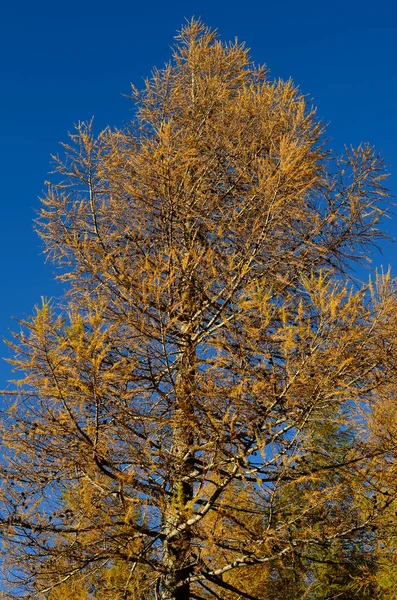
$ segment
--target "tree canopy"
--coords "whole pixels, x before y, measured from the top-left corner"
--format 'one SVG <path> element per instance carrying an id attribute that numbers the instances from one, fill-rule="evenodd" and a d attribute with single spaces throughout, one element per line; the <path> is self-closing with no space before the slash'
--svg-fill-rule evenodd
<path id="1" fill-rule="evenodd" d="M 193 20 L 181 28 L 170 64 L 154 72 L 142 91 L 133 89 L 134 120 L 123 129 L 107 129 L 95 136 L 92 123 L 79 124 L 57 161 L 54 181 L 48 185 L 37 227 L 66 291 L 61 302 L 45 301 L 14 337 L 14 367 L 22 373 L 2 419 L 3 456 L 0 465 L 0 527 L 7 598 L 141 600 L 324 598 L 392 598 L 386 572 L 393 573 L 396 494 L 395 404 L 397 324 L 395 285 L 389 274 L 375 276 L 368 284 L 358 285 L 349 275 L 353 262 L 365 260 L 381 235 L 378 225 L 387 195 L 383 162 L 367 144 L 335 157 L 326 148 L 323 127 L 308 102 L 291 81 L 272 81 L 264 68 L 255 66 L 243 44 L 224 44 L 201 21 Z"/>

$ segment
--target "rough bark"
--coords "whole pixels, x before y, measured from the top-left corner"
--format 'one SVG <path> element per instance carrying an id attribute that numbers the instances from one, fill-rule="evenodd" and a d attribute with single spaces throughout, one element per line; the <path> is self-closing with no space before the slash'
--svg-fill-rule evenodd
<path id="1" fill-rule="evenodd" d="M 175 404 L 173 422 L 172 448 L 170 453 L 171 459 L 169 470 L 169 479 L 170 499 L 164 513 L 164 531 L 166 536 L 163 555 L 163 564 L 167 573 L 164 579 L 162 594 L 162 600 L 190 600 L 190 583 L 180 586 L 177 585 L 187 579 L 192 572 L 194 562 L 191 546 L 191 533 L 189 527 L 184 527 L 178 534 L 166 539 L 170 534 L 186 523 L 193 496 L 192 471 L 194 467 L 194 427 L 195 415 L 194 406 L 195 386 L 196 350 L 193 338 L 194 323 L 193 318 L 195 307 L 194 281 L 190 278 L 189 282 L 181 282 L 181 293 L 182 299 L 180 325 L 180 357 L 178 363 L 175 385 Z"/>

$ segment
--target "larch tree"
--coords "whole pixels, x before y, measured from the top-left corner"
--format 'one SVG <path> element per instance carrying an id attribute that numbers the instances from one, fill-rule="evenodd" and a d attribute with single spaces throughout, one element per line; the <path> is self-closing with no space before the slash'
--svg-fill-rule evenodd
<path id="1" fill-rule="evenodd" d="M 270 81 L 265 69 L 254 66 L 243 44 L 224 44 L 198 20 L 192 20 L 180 32 L 171 63 L 148 79 L 142 92 L 132 90 L 136 108 L 134 121 L 121 131 L 108 129 L 95 136 L 91 123 L 78 125 L 56 166 L 57 175 L 45 194 L 38 226 L 49 259 L 55 263 L 66 290 L 62 303 L 44 302 L 14 337 L 14 367 L 22 373 L 2 420 L 0 515 L 7 597 L 58 598 L 97 598 L 182 600 L 212 598 L 269 599 L 277 581 L 299 576 L 308 560 L 316 567 L 359 539 L 375 548 L 377 523 L 392 509 L 396 494 L 394 479 L 382 477 L 386 463 L 390 472 L 396 469 L 391 431 L 376 425 L 393 399 L 396 347 L 396 294 L 389 275 L 377 277 L 376 285 L 353 286 L 346 274 L 352 261 L 364 259 L 381 234 L 377 227 L 385 194 L 383 163 L 368 145 L 349 150 L 336 160 L 325 149 L 322 126 L 293 82 Z M 317 572 L 305 570 L 300 582 L 309 599 Z"/>

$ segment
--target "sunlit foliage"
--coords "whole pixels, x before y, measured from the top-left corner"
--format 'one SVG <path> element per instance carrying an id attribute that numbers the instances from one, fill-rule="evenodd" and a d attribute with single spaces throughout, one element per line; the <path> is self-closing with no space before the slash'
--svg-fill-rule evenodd
<path id="1" fill-rule="evenodd" d="M 92 123 L 78 125 L 56 166 L 57 173 L 45 196 L 37 227 L 66 290 L 62 302 L 44 301 L 14 339 L 14 367 L 22 374 L 3 420 L 0 503 L 7 597 L 87 600 L 91 598 L 185 600 L 189 598 L 307 598 L 354 597 L 377 583 L 372 561 L 386 547 L 376 532 L 382 522 L 384 539 L 391 534 L 384 516 L 391 515 L 395 502 L 395 417 L 396 295 L 390 275 L 378 276 L 374 285 L 354 286 L 346 276 L 353 261 L 365 259 L 378 238 L 384 175 L 382 162 L 368 145 L 353 149 L 337 160 L 326 153 L 321 124 L 293 82 L 272 81 L 264 68 L 256 68 L 242 44 L 223 44 L 200 21 L 193 20 L 180 31 L 171 63 L 148 79 L 142 92 L 132 90 L 136 111 L 131 126 L 94 135 Z"/>

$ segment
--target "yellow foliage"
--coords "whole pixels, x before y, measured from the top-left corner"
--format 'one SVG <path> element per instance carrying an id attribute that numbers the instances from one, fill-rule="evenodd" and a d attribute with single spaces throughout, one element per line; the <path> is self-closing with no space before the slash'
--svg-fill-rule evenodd
<path id="1" fill-rule="evenodd" d="M 133 126 L 94 135 L 92 123 L 79 124 L 56 167 L 57 173 L 44 198 L 38 226 L 48 257 L 57 265 L 68 290 L 61 304 L 44 301 L 15 337 L 13 367 L 23 373 L 0 431 L 4 454 L 0 493 L 0 523 L 7 545 L 6 567 L 25 580 L 27 595 L 43 594 L 50 599 L 139 599 L 175 595 L 185 598 L 212 594 L 227 599 L 246 594 L 262 599 L 273 597 L 274 581 L 286 581 L 291 570 L 301 577 L 300 597 L 307 596 L 319 554 L 353 546 L 359 534 L 370 538 L 382 519 L 395 507 L 396 439 L 395 398 L 397 342 L 395 285 L 388 273 L 360 289 L 351 287 L 345 276 L 346 266 L 376 236 L 382 195 L 382 164 L 368 146 L 349 151 L 340 164 L 329 159 L 323 146 L 322 127 L 293 82 L 272 81 L 264 68 L 255 66 L 243 44 L 223 44 L 199 20 L 183 26 L 170 64 L 147 80 L 141 93 L 133 90 L 136 117 Z M 370 503 L 379 487 L 382 501 Z"/>

